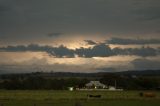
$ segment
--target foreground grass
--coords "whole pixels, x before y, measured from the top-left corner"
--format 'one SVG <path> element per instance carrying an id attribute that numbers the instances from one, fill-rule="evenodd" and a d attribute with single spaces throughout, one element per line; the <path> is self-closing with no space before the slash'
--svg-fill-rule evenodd
<path id="1" fill-rule="evenodd" d="M 160 101 L 156 100 L 93 100 L 85 101 L 81 100 L 77 101 L 72 100 L 68 101 L 60 100 L 56 100 L 58 101 L 11 101 L 0 103 L 4 105 L 2 106 L 160 106 Z"/>
<path id="2" fill-rule="evenodd" d="M 48 90 L 50 91 L 44 90 L 37 91 L 17 90 L 18 91 L 12 90 L 0 90 L 0 106 L 2 105 L 5 106 L 108 106 L 129 106 L 127 105 L 134 106 L 143 106 L 141 105 L 148 106 L 160 106 L 160 92 L 155 92 L 156 96 L 155 98 L 150 98 L 140 97 L 139 94 L 142 91 L 125 91 L 119 92 L 99 91 L 72 91 L 74 92 L 66 91 L 58 91 Z M 87 98 L 87 94 L 97 95 L 102 95 L 102 98 L 94 99 Z"/>

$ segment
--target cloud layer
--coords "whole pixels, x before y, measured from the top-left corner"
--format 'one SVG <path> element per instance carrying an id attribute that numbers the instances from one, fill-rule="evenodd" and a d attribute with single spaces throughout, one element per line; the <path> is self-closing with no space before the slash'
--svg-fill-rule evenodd
<path id="1" fill-rule="evenodd" d="M 143 58 L 139 58 L 141 59 L 135 59 L 135 60 L 131 62 L 134 66 L 135 70 L 156 70 L 160 69 L 160 64 L 159 66 L 160 62 L 160 61 L 156 60 L 151 60 Z"/>
<path id="2" fill-rule="evenodd" d="M 0 48 L 0 51 L 3 52 L 3 51 L 8 52 L 16 52 L 23 51 L 21 52 L 28 51 L 36 51 L 47 52 L 49 55 L 54 56 L 60 58 L 64 58 L 62 57 L 68 58 L 75 57 L 77 55 L 79 57 L 89 58 L 96 57 L 106 57 L 118 55 L 133 55 L 145 57 L 150 56 L 155 56 L 160 55 L 160 51 L 159 48 L 153 48 L 149 47 L 133 48 L 126 48 L 124 49 L 116 47 L 116 48 L 111 49 L 109 45 L 106 45 L 102 43 L 98 44 L 97 44 L 92 47 L 85 48 L 81 47 L 74 50 L 72 49 L 70 49 L 62 45 L 58 47 L 45 46 L 41 46 L 36 44 L 31 44 L 27 46 L 20 45 L 18 46 L 9 46 Z"/>
<path id="3" fill-rule="evenodd" d="M 114 0 L 66 0 L 34 0 L 0 0 L 0 38 L 4 36 L 3 40 L 5 40 L 6 44 L 11 43 L 16 43 L 21 40 L 24 40 L 38 42 L 44 42 L 44 38 L 47 39 L 51 39 L 46 36 L 60 36 L 64 32 L 67 34 L 63 35 L 67 38 L 73 36 L 82 36 L 86 37 L 87 34 L 91 38 L 97 37 L 104 38 L 109 36 L 114 37 L 112 36 L 121 37 L 132 36 L 136 38 L 138 36 L 145 39 L 147 35 L 152 38 L 152 36 L 159 37 L 159 30 L 160 14 L 159 16 L 160 8 L 160 0 L 120 0 L 122 1 Z M 152 40 L 148 42 L 153 42 Z M 111 42 L 113 42 L 114 38 Z"/>
<path id="4" fill-rule="evenodd" d="M 116 44 L 125 45 L 134 44 L 138 45 L 149 44 L 160 44 L 160 39 L 134 39 L 120 38 L 115 37 L 113 38 L 109 39 L 111 40 L 106 40 L 106 43 L 111 44 Z"/>
<path id="5" fill-rule="evenodd" d="M 35 53 L 33 57 L 36 57 L 23 64 L 33 63 L 45 64 L 45 59 L 36 59 L 38 56 L 41 57 L 37 52 L 43 52 L 46 56 L 50 55 L 48 60 L 57 59 L 64 61 L 62 62 L 70 63 L 70 65 L 56 63 L 52 66 L 46 66 L 53 70 L 53 68 L 65 70 L 76 70 L 80 71 L 83 70 L 85 71 L 94 70 L 94 71 L 102 69 L 107 71 L 109 70 L 116 71 L 122 69 L 132 69 L 132 66 L 138 69 L 146 69 L 145 64 L 152 66 L 157 67 L 156 63 L 152 59 L 148 59 L 149 57 L 153 58 L 160 55 L 160 47 L 158 48 L 160 44 L 160 14 L 160 0 L 0 0 L 0 52 L 1 60 L 5 60 L 2 62 L 9 63 L 14 58 L 18 60 L 17 57 L 23 54 L 15 54 L 15 53 L 23 52 L 24 53 L 30 51 Z M 122 62 L 125 56 L 134 57 L 132 56 L 139 57 L 140 60 L 135 60 L 132 62 L 128 61 L 124 63 Z M 117 59 L 116 62 L 111 61 L 107 63 L 104 59 L 112 58 L 110 59 L 113 60 L 117 56 L 123 57 Z M 32 53 L 21 56 L 21 57 L 28 58 L 27 56 L 33 55 L 33 53 Z M 85 64 L 80 65 L 81 58 L 86 60 L 81 62 Z M 14 66 L 16 67 L 15 71 L 20 69 L 24 66 L 18 67 Z M 15 67 L 7 66 L 6 65 L 6 69 L 14 68 Z M 13 58 L 7 57 L 6 53 L 13 54 L 9 56 Z M 140 68 L 139 64 L 143 64 L 144 68 Z M 77 63 L 77 65 L 72 66 L 71 62 L 72 63 Z M 27 65 L 24 70 L 29 70 Z M 68 59 L 74 59 L 70 61 L 65 61 Z M 0 66 L 1 70 L 5 66 Z M 80 60 L 74 61 L 75 60 L 80 58 Z M 130 47 L 134 45 L 134 48 Z M 147 60 L 142 60 L 145 58 Z M 109 66 L 108 64 L 113 64 Z M 114 64 L 119 64 L 115 66 Z"/>

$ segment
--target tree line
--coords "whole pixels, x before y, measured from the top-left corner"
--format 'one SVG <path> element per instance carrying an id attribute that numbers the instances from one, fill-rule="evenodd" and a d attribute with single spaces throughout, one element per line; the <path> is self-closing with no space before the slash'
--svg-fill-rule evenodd
<path id="1" fill-rule="evenodd" d="M 114 86 L 116 80 L 116 87 L 118 88 L 122 88 L 126 90 L 156 90 L 160 88 L 160 77 L 155 77 L 151 76 L 145 77 L 147 76 L 125 76 L 113 74 L 106 74 L 106 75 L 99 77 L 59 77 L 47 77 L 35 75 L 10 75 L 0 76 L 0 89 L 17 90 L 44 90 L 42 89 L 51 90 L 67 90 L 69 86 L 70 87 L 79 88 L 84 88 L 86 83 L 88 83 L 92 80 L 97 80 L 104 84 L 108 86 Z"/>

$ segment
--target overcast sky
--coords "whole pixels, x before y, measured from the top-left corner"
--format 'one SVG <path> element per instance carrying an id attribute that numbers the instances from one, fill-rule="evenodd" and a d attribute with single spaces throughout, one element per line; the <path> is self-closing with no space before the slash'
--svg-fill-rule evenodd
<path id="1" fill-rule="evenodd" d="M 160 0 L 0 0 L 0 61 L 1 73 L 9 72 L 13 72 L 16 70 L 25 70 L 20 72 L 26 72 L 27 67 L 23 65 L 31 65 L 35 64 L 39 65 L 43 65 L 43 70 L 52 71 L 50 70 L 59 71 L 86 72 L 111 71 L 123 71 L 137 69 L 135 70 L 155 69 L 159 69 L 160 57 Z M 146 67 L 146 65 L 150 65 L 153 67 Z M 7 71 L 12 69 L 14 71 Z"/>

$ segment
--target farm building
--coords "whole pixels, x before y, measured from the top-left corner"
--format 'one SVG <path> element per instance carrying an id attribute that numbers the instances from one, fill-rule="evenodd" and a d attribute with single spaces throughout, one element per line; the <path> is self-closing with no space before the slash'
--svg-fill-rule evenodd
<path id="1" fill-rule="evenodd" d="M 89 83 L 85 84 L 86 88 L 89 89 L 102 89 L 107 88 L 106 85 L 103 84 L 98 81 L 90 81 Z"/>
<path id="2" fill-rule="evenodd" d="M 108 90 L 115 91 L 117 89 L 113 86 L 109 86 Z"/>

